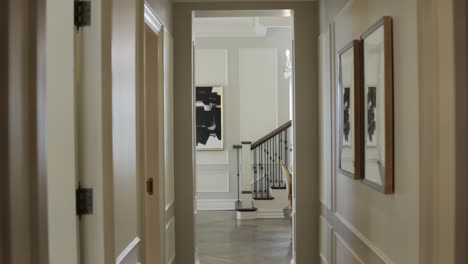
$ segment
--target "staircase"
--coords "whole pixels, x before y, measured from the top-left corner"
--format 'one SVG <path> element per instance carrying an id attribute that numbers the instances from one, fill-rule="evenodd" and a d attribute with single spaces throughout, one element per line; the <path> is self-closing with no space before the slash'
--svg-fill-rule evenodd
<path id="1" fill-rule="evenodd" d="M 289 121 L 253 143 L 249 142 L 242 142 L 242 145 L 236 145 L 235 148 L 242 150 L 242 172 L 239 176 L 239 198 L 241 206 L 237 207 L 237 219 L 243 219 L 268 218 L 280 218 L 284 217 L 283 209 L 289 204 L 286 182 L 282 173 L 280 160 L 284 162 L 288 168 L 291 168 L 292 150 L 292 122 Z"/>

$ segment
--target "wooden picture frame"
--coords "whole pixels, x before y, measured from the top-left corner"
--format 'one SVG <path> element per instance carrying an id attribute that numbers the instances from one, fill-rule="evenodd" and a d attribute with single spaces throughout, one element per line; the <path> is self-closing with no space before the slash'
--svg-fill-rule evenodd
<path id="1" fill-rule="evenodd" d="M 363 83 L 362 93 L 363 111 L 363 122 L 362 126 L 364 138 L 363 141 L 363 182 L 375 189 L 386 194 L 394 193 L 394 110 L 393 97 L 394 83 L 393 60 L 393 25 L 391 17 L 386 16 L 381 19 L 366 31 L 361 37 L 362 53 L 363 75 L 362 79 Z"/>
<path id="2" fill-rule="evenodd" d="M 338 96 L 337 111 L 339 123 L 338 128 L 338 145 L 339 150 L 338 169 L 344 175 L 357 180 L 362 179 L 362 137 L 361 129 L 362 125 L 361 106 L 362 102 L 361 97 L 362 78 L 361 55 L 361 45 L 360 40 L 354 40 L 338 52 L 339 77 L 338 82 Z"/>

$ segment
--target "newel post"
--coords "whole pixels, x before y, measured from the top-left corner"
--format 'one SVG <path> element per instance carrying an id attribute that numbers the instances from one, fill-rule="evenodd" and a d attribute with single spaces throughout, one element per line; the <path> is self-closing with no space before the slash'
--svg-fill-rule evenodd
<path id="1" fill-rule="evenodd" d="M 252 142 L 248 141 L 242 141 L 242 171 L 241 176 L 242 174 L 241 183 L 241 191 L 243 192 L 252 191 L 252 187 L 251 185 L 253 182 L 252 172 L 253 168 L 252 167 L 251 148 Z"/>

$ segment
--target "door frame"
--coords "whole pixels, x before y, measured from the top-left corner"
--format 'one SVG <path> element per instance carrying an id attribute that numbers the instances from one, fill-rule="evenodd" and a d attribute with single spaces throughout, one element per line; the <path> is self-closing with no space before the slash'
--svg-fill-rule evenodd
<path id="1" fill-rule="evenodd" d="M 139 208 L 140 216 L 139 227 L 140 236 L 142 239 L 141 255 L 142 263 L 149 263 L 153 264 L 165 263 L 165 203 L 164 151 L 164 74 L 163 70 L 164 66 L 164 27 L 162 23 L 158 18 L 147 2 L 144 3 L 144 23 L 142 24 L 141 37 L 143 41 L 141 45 L 142 51 L 140 54 L 143 67 L 139 77 L 140 83 L 138 88 L 137 107 L 137 123 L 138 168 L 139 174 Z M 145 60 L 146 30 L 147 26 L 157 36 L 157 44 L 157 90 L 154 98 L 157 105 L 157 134 L 156 138 L 149 138 L 147 130 L 152 131 L 150 127 L 151 123 L 145 123 L 149 119 L 146 115 L 148 100 L 153 100 L 150 98 L 146 98 L 147 92 L 145 73 L 146 74 Z M 147 141 L 156 140 L 157 144 L 157 175 L 152 176 L 154 192 L 151 197 L 148 196 L 146 188 L 146 181 L 151 175 L 147 175 L 147 154 L 152 155 L 145 148 Z M 151 219 L 151 213 L 147 210 L 155 210 L 157 229 L 155 245 L 149 240 L 147 231 L 152 223 L 148 223 L 147 219 Z M 148 198 L 157 203 L 155 206 L 150 206 Z M 152 250 L 148 250 L 149 247 L 157 247 Z"/>
<path id="2" fill-rule="evenodd" d="M 195 9 L 191 9 L 192 15 L 191 21 L 192 29 L 192 57 L 191 61 L 192 73 L 192 85 L 191 89 L 192 97 L 192 138 L 196 138 L 195 124 L 196 116 L 196 104 L 195 100 L 196 88 L 197 85 L 195 80 L 196 64 L 196 37 L 193 31 L 194 20 L 197 12 L 214 12 L 214 15 L 209 17 L 228 17 L 237 12 L 242 13 L 250 12 L 251 16 L 272 15 L 282 15 L 284 11 L 289 11 L 292 22 L 291 47 L 291 55 L 292 73 L 289 82 L 290 107 L 289 106 L 291 120 L 293 124 L 291 128 L 292 132 L 288 140 L 292 139 L 293 149 L 291 153 L 291 163 L 293 174 L 296 172 L 296 120 L 296 109 L 295 105 L 296 99 L 296 84 L 295 80 L 296 64 L 295 56 L 296 52 L 295 41 L 295 8 L 286 8 L 279 10 L 272 8 L 262 8 L 247 10 L 241 8 L 239 9 L 228 9 L 230 10 L 216 9 L 211 10 Z M 292 199 L 291 203 L 292 209 L 291 237 L 292 241 L 291 248 L 292 252 L 291 263 L 295 263 L 296 257 L 296 222 L 296 179 L 293 178 L 292 191 Z M 198 252 L 196 235 L 195 231 L 195 253 L 196 261 L 198 261 Z M 197 154 L 196 145 L 192 144 L 192 151 L 195 161 Z M 193 180 L 196 187 L 197 180 L 197 170 L 193 170 Z M 194 204 L 197 204 L 197 191 L 195 186 L 194 195 Z M 196 225 L 196 216 L 195 216 L 194 224 Z M 194 211 L 198 211 L 196 207 Z"/>

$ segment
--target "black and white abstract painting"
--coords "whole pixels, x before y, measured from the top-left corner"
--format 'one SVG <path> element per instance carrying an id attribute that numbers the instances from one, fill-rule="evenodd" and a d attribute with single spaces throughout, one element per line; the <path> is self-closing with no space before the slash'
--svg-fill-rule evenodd
<path id="1" fill-rule="evenodd" d="M 196 150 L 223 150 L 224 145 L 223 140 L 223 87 L 219 86 L 208 86 L 204 87 L 196 87 Z"/>
<path id="2" fill-rule="evenodd" d="M 370 146 L 376 146 L 376 135 L 377 137 L 376 128 L 376 118 L 377 112 L 376 114 L 377 100 L 377 91 L 376 87 L 368 87 L 367 90 L 367 101 L 366 99 L 367 105 L 367 145 Z"/>
<path id="3" fill-rule="evenodd" d="M 350 114 L 351 100 L 350 102 L 351 96 L 350 91 L 350 87 L 345 87 L 343 91 L 343 145 L 346 146 L 350 146 L 352 145 L 351 136 L 351 125 Z"/>

